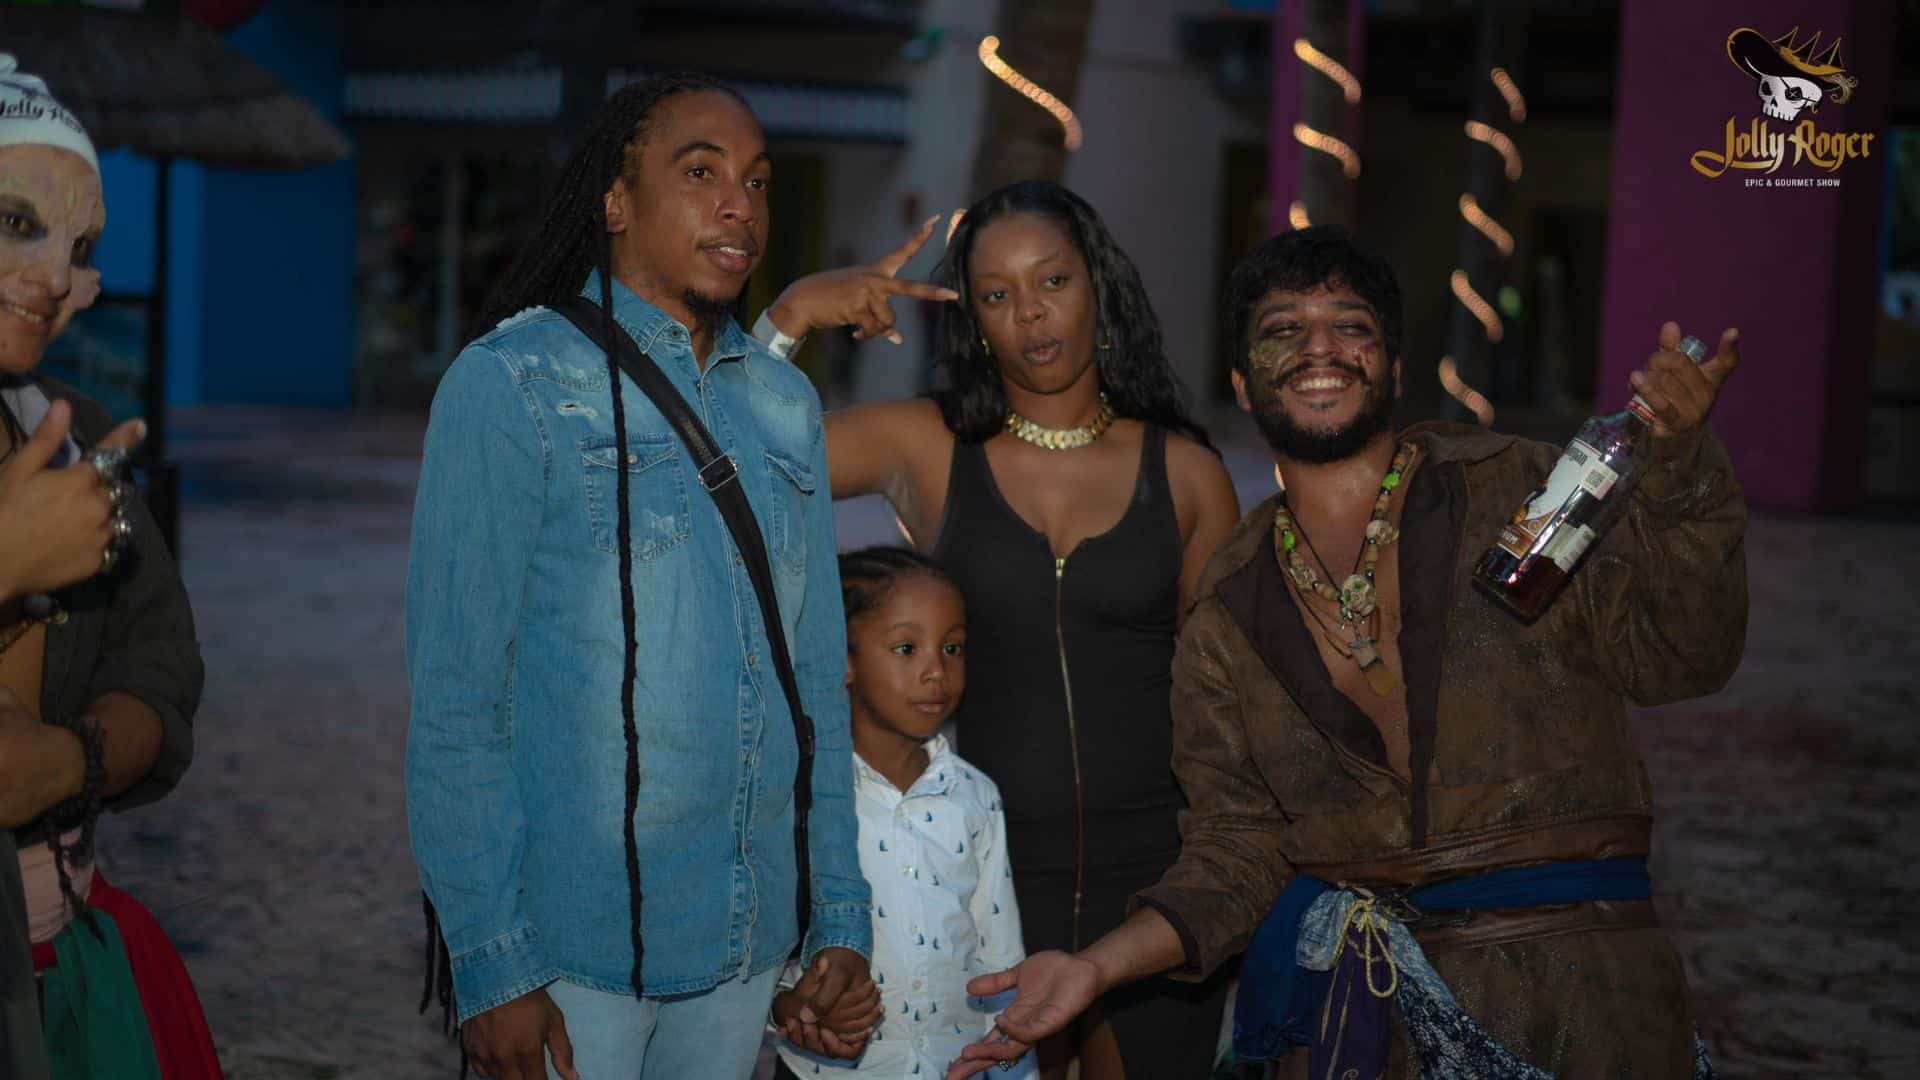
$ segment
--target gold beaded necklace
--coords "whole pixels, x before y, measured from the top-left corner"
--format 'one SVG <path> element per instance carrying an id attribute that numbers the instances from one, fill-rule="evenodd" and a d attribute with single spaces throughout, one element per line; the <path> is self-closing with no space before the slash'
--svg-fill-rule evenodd
<path id="1" fill-rule="evenodd" d="M 1115 415 L 1104 394 L 1100 393 L 1100 409 L 1088 423 L 1073 428 L 1057 429 L 1044 427 L 1009 409 L 1004 420 L 1004 429 L 1024 442 L 1050 450 L 1067 450 L 1081 448 L 1094 442 L 1110 427 Z"/>
<path id="2" fill-rule="evenodd" d="M 1402 684 L 1380 656 L 1368 620 L 1378 612 L 1373 580 L 1381 549 L 1393 543 L 1400 534 L 1387 520 L 1393 494 L 1416 450 L 1412 442 L 1403 443 L 1382 480 L 1365 532 L 1365 539 L 1352 572 L 1337 589 L 1322 580 L 1298 551 L 1298 541 L 1305 536 L 1292 519 L 1283 495 L 1275 513 L 1274 542 L 1283 567 L 1302 594 L 1303 606 L 1327 634 L 1327 629 L 1318 612 L 1303 600 L 1308 592 L 1336 605 L 1340 627 L 1349 639 L 1343 645 L 1328 634 L 1330 641 L 1358 664 L 1369 686 L 1377 696 L 1388 696 Z"/>

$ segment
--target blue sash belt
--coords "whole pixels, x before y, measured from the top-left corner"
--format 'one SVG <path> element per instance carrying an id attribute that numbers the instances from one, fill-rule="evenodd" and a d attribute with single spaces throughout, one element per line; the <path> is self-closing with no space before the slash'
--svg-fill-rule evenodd
<path id="1" fill-rule="evenodd" d="M 1289 885 L 1258 927 L 1245 954 L 1235 1012 L 1234 1051 L 1239 1058 L 1255 1060 L 1272 1059 L 1311 1042 L 1321 1008 L 1334 982 L 1336 971 L 1308 970 L 1298 962 L 1303 917 L 1334 885 L 1302 874 Z M 1621 857 L 1495 870 L 1478 875 L 1439 882 L 1380 899 L 1381 909 L 1404 922 L 1415 922 L 1430 915 L 1489 908 L 1513 908 L 1605 900 L 1641 900 L 1650 898 L 1650 879 L 1644 857 Z"/>

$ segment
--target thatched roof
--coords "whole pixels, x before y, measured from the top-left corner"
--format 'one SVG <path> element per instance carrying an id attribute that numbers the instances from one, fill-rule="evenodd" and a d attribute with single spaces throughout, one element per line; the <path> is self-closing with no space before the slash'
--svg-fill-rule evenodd
<path id="1" fill-rule="evenodd" d="M 14 54 L 22 71 L 44 78 L 52 93 L 81 119 L 99 149 L 125 146 L 151 156 L 173 156 L 226 166 L 292 168 L 337 161 L 351 153 L 347 139 L 309 103 L 283 86 L 272 74 L 225 43 L 214 31 L 192 20 L 82 7 L 51 8 L 0 6 L 0 50 Z"/>

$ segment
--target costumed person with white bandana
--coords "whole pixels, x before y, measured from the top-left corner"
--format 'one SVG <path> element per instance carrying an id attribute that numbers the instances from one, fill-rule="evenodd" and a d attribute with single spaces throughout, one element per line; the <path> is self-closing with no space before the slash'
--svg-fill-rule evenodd
<path id="1" fill-rule="evenodd" d="M 99 404 L 36 372 L 48 343 L 100 293 L 100 275 L 91 258 L 106 219 L 98 159 L 82 124 L 10 56 L 0 53 L 0 1041 L 0 1074 L 25 1080 L 169 1080 L 220 1076 L 219 1065 L 188 975 L 149 912 L 101 879 L 92 847 L 101 808 L 122 810 L 157 799 L 175 785 L 191 759 L 192 726 L 204 675 L 187 596 L 167 546 L 123 468 L 145 429 L 138 420 L 115 427 Z"/>

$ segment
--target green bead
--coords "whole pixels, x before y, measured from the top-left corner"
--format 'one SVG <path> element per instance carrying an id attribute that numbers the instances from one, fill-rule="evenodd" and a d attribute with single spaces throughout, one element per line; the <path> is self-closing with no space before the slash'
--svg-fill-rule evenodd
<path id="1" fill-rule="evenodd" d="M 1383 489 L 1390 491 L 1398 486 L 1402 475 L 1397 471 L 1390 471 L 1385 476 L 1382 483 Z"/>
<path id="2" fill-rule="evenodd" d="M 1283 530 L 1282 537 L 1283 548 L 1290 552 L 1294 549 L 1296 542 L 1294 534 L 1291 530 Z"/>

